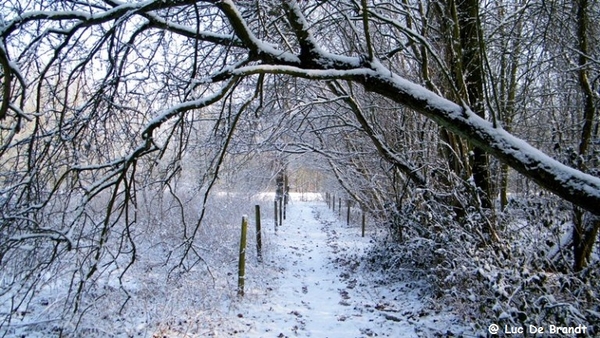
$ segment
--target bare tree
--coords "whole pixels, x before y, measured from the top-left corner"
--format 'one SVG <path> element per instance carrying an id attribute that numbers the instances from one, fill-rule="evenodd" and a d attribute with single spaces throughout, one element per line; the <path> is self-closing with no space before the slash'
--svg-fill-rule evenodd
<path id="1" fill-rule="evenodd" d="M 462 38 L 463 46 L 477 59 L 472 66 L 463 65 L 463 75 L 456 78 L 458 82 L 468 81 L 464 96 L 447 95 L 458 102 L 442 97 L 428 72 L 438 69 L 450 84 L 452 76 L 425 35 L 411 28 L 417 15 L 405 15 L 400 23 L 395 14 L 404 12 L 403 6 L 390 8 L 368 1 L 302 2 L 292 1 L 175 0 L 134 2 L 66 0 L 48 3 L 44 1 L 14 2 L 2 7 L 0 58 L 2 89 L 0 112 L 1 218 L 0 267 L 11 274 L 12 281 L 1 290 L 2 297 L 12 300 L 11 309 L 18 309 L 48 277 L 39 271 L 59 271 L 70 276 L 70 294 L 65 307 L 77 314 L 83 293 L 108 264 L 119 265 L 121 278 L 136 260 L 136 243 L 132 230 L 137 220 L 137 193 L 143 187 L 168 188 L 180 171 L 180 164 L 187 152 L 197 150 L 193 134 L 200 129 L 212 147 L 203 151 L 207 159 L 199 186 L 205 204 L 240 127 L 249 128 L 251 115 L 266 109 L 289 109 L 277 100 L 289 100 L 291 94 L 265 99 L 265 84 L 273 77 L 294 77 L 333 86 L 328 89 L 345 100 L 378 151 L 406 176 L 423 186 L 425 180 L 420 169 L 396 154 L 362 115 L 359 102 L 348 90 L 353 85 L 362 86 L 364 92 L 420 114 L 475 146 L 481 175 L 475 180 L 485 192 L 487 183 L 486 152 L 562 198 L 597 216 L 600 212 L 600 179 L 561 163 L 482 117 L 483 85 L 481 39 L 478 24 L 477 4 L 470 1 L 457 22 L 476 23 Z M 204 206 L 196 218 L 185 222 L 181 245 L 173 257 L 179 267 L 187 268 L 202 260 L 194 245 L 204 214 Z M 394 60 L 405 47 L 399 41 L 409 46 L 418 41 L 421 47 L 413 50 L 419 63 L 432 59 L 438 64 L 419 68 L 427 89 L 410 80 Z M 405 40 L 389 39 L 389 32 L 401 31 Z M 428 18 L 420 1 L 422 20 Z M 350 82 L 346 89 L 335 84 Z M 379 112 L 370 116 L 377 121 Z"/>

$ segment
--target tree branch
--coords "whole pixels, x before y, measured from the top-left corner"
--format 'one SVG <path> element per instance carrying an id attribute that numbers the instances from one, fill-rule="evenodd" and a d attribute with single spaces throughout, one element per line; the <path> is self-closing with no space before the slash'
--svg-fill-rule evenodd
<path id="1" fill-rule="evenodd" d="M 376 92 L 396 102 L 412 109 L 430 118 L 443 127 L 463 137 L 532 180 L 542 187 L 571 202 L 595 214 L 600 215 L 600 179 L 567 166 L 550 157 L 522 140 L 499 128 L 494 128 L 492 124 L 475 114 L 467 107 L 459 105 L 392 73 L 379 63 L 373 61 L 371 69 L 333 70 L 308 70 L 296 67 L 267 65 L 243 67 L 232 72 L 234 75 L 243 76 L 253 74 L 285 74 L 315 80 L 345 79 L 362 84 L 367 91 Z"/>

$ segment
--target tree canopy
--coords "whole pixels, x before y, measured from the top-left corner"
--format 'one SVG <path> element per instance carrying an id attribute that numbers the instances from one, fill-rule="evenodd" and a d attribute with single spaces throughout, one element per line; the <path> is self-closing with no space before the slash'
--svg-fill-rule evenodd
<path id="1" fill-rule="evenodd" d="M 0 5 L 0 77 L 2 88 L 0 111 L 0 233 L 0 263 L 3 268 L 25 259 L 27 266 L 11 267 L 35 281 L 30 272 L 46 269 L 57 256 L 73 255 L 81 268 L 73 274 L 73 289 L 77 295 L 101 267 L 110 241 L 120 242 L 118 252 L 135 260 L 136 241 L 130 229 L 139 220 L 136 214 L 140 192 L 151 187 L 159 192 L 170 191 L 182 211 L 187 207 L 175 192 L 185 159 L 194 158 L 195 177 L 191 179 L 204 198 L 198 215 L 184 218 L 179 263 L 195 253 L 194 245 L 205 211 L 208 195 L 221 176 L 228 156 L 262 150 L 320 154 L 327 160 L 338 181 L 359 203 L 381 199 L 377 182 L 371 182 L 370 192 L 349 189 L 348 181 L 367 185 L 376 175 L 379 157 L 392 166 L 390 180 L 401 180 L 392 188 L 400 201 L 405 194 L 400 191 L 405 184 L 415 191 L 429 190 L 425 199 L 442 200 L 457 210 L 460 198 L 439 191 L 454 184 L 448 173 L 459 176 L 476 191 L 469 203 L 494 210 L 495 194 L 509 191 L 509 167 L 593 217 L 600 216 L 600 179 L 598 175 L 598 43 L 598 4 L 579 1 L 540 2 L 524 1 L 461 2 L 387 1 L 320 1 L 152 0 L 129 2 L 111 0 L 7 1 Z M 576 232 L 588 234 L 594 244 L 598 225 Z M 20 251 L 24 244 L 44 250 Z M 566 42 L 560 34 L 573 37 Z"/>

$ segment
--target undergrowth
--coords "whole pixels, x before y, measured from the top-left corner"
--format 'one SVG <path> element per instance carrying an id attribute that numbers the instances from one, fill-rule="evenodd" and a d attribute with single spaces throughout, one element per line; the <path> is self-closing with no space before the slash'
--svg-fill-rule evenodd
<path id="1" fill-rule="evenodd" d="M 553 197 L 537 197 L 514 202 L 503 214 L 497 215 L 496 228 L 499 240 L 493 241 L 486 237 L 482 219 L 489 217 L 474 209 L 466 210 L 462 217 L 447 213 L 447 208 L 437 210 L 434 204 L 420 209 L 408 204 L 393 216 L 394 223 L 385 224 L 391 229 L 388 236 L 368 254 L 371 268 L 384 270 L 392 278 L 401 271 L 413 271 L 429 281 L 432 288 L 431 307 L 449 306 L 480 335 L 487 336 L 489 324 L 497 324 L 501 327 L 545 327 L 547 331 L 550 325 L 566 327 L 586 326 L 586 336 L 600 335 L 600 263 L 597 258 L 597 251 L 592 263 L 582 271 L 574 272 L 570 269 L 571 255 L 567 240 L 571 226 L 568 206 Z M 399 229 L 403 229 L 401 241 L 396 235 Z"/>

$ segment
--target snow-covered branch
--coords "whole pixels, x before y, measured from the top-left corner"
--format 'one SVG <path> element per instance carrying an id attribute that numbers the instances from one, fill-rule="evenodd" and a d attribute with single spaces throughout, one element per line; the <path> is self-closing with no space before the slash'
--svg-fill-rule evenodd
<path id="1" fill-rule="evenodd" d="M 242 67 L 231 72 L 239 76 L 255 74 L 285 74 L 315 80 L 325 80 L 340 79 L 353 81 L 362 84 L 367 91 L 375 92 L 425 115 L 449 130 L 466 138 L 474 144 L 512 167 L 544 188 L 573 203 L 595 214 L 600 214 L 600 179 L 567 166 L 538 150 L 523 140 L 516 137 L 501 128 L 494 128 L 491 123 L 476 115 L 467 107 L 461 106 L 391 72 L 380 63 L 374 61 L 369 68 L 356 68 L 348 70 L 333 70 L 303 69 L 298 67 L 275 65 L 265 65 Z"/>

